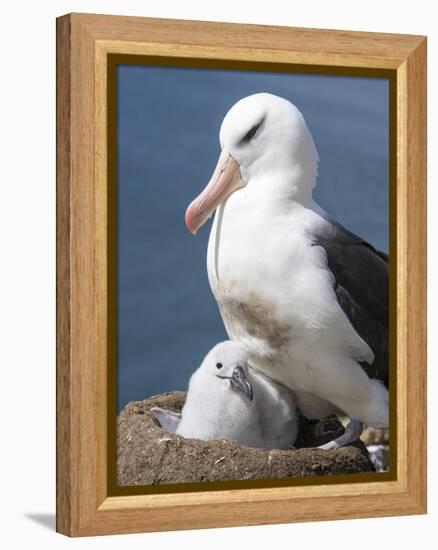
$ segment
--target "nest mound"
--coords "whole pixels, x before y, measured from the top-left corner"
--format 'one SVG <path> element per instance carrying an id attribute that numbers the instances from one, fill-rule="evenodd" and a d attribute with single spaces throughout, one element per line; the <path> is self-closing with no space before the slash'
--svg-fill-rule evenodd
<path id="1" fill-rule="evenodd" d="M 250 448 L 229 440 L 221 439 L 206 441 L 185 438 L 164 431 L 150 411 L 153 406 L 180 411 L 184 403 L 186 392 L 169 392 L 141 401 L 129 403 L 120 414 L 117 421 L 117 485 L 125 486 L 213 481 L 244 480 L 345 474 L 375 471 L 366 448 L 361 442 L 335 450 L 325 451 L 313 448 L 335 438 L 343 432 L 343 427 L 335 418 L 329 426 L 325 425 L 324 434 L 318 433 L 318 423 L 302 418 L 296 448 L 288 450 L 270 450 Z"/>

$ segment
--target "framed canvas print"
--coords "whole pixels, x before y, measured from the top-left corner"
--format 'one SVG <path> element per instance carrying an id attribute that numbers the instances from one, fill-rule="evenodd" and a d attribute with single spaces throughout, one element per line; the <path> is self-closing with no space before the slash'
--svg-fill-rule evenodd
<path id="1" fill-rule="evenodd" d="M 73 536 L 425 513 L 426 507 L 426 228 L 426 38 L 419 36 L 351 32 L 78 14 L 70 14 L 57 19 L 57 531 Z"/>

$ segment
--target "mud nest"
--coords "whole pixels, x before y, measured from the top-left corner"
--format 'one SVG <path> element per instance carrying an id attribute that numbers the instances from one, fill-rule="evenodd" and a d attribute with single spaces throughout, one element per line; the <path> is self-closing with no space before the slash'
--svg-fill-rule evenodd
<path id="1" fill-rule="evenodd" d="M 179 412 L 184 404 L 185 392 L 171 392 L 151 397 L 143 401 L 131 402 L 121 412 L 117 421 L 117 482 L 118 486 L 155 485 L 169 483 L 177 483 L 278 478 L 348 474 L 375 471 L 366 448 L 361 441 L 336 450 L 324 451 L 314 448 L 343 433 L 343 426 L 335 419 L 329 424 L 325 423 L 324 434 L 319 433 L 321 424 L 301 418 L 298 440 L 295 448 L 288 450 L 269 450 L 250 448 L 229 440 L 219 439 L 207 442 L 183 437 L 165 432 L 150 411 L 151 407 L 157 406 Z"/>

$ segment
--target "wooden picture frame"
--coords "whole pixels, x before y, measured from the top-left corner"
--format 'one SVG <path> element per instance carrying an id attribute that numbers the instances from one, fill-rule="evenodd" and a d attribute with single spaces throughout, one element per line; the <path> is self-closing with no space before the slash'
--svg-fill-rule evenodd
<path id="1" fill-rule="evenodd" d="M 426 513 L 426 37 L 419 36 L 368 33 L 95 15 L 71 14 L 57 19 L 57 531 L 72 536 L 282 523 L 304 521 Z M 318 484 L 114 496 L 109 490 L 108 435 L 109 427 L 108 404 L 116 391 L 109 366 L 108 342 L 114 335 L 106 322 L 110 313 L 108 265 L 111 260 L 109 210 L 111 206 L 108 176 L 112 161 L 108 121 L 108 79 L 110 63 L 126 55 L 163 59 L 178 58 L 184 66 L 201 59 L 213 66 L 282 66 L 284 70 L 353 75 L 385 75 L 393 81 L 392 111 L 394 119 L 392 174 L 395 183 L 392 194 L 393 216 L 392 255 L 397 274 L 393 295 L 396 326 L 392 340 L 396 367 L 393 376 L 395 387 L 392 416 L 397 428 L 391 431 L 391 444 L 396 450 L 393 475 L 381 482 L 371 478 L 364 483 L 330 482 L 321 478 Z"/>

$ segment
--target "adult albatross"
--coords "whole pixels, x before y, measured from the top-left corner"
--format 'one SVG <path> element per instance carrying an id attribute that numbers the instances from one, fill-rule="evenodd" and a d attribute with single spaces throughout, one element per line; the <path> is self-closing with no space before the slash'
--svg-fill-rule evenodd
<path id="1" fill-rule="evenodd" d="M 254 366 L 294 391 L 300 408 L 310 418 L 323 418 L 331 414 L 346 414 L 351 420 L 343 436 L 325 446 L 331 448 L 351 442 L 361 433 L 363 423 L 378 428 L 386 428 L 389 422 L 388 395 L 388 257 L 334 220 L 313 201 L 312 193 L 317 177 L 319 157 L 311 135 L 299 110 L 288 100 L 266 93 L 247 96 L 236 103 L 225 116 L 220 131 L 221 156 L 208 185 L 187 209 L 185 221 L 188 228 L 194 235 L 216 209 L 209 241 L 207 259 L 209 281 L 230 339 L 242 342 L 247 348 Z"/>

